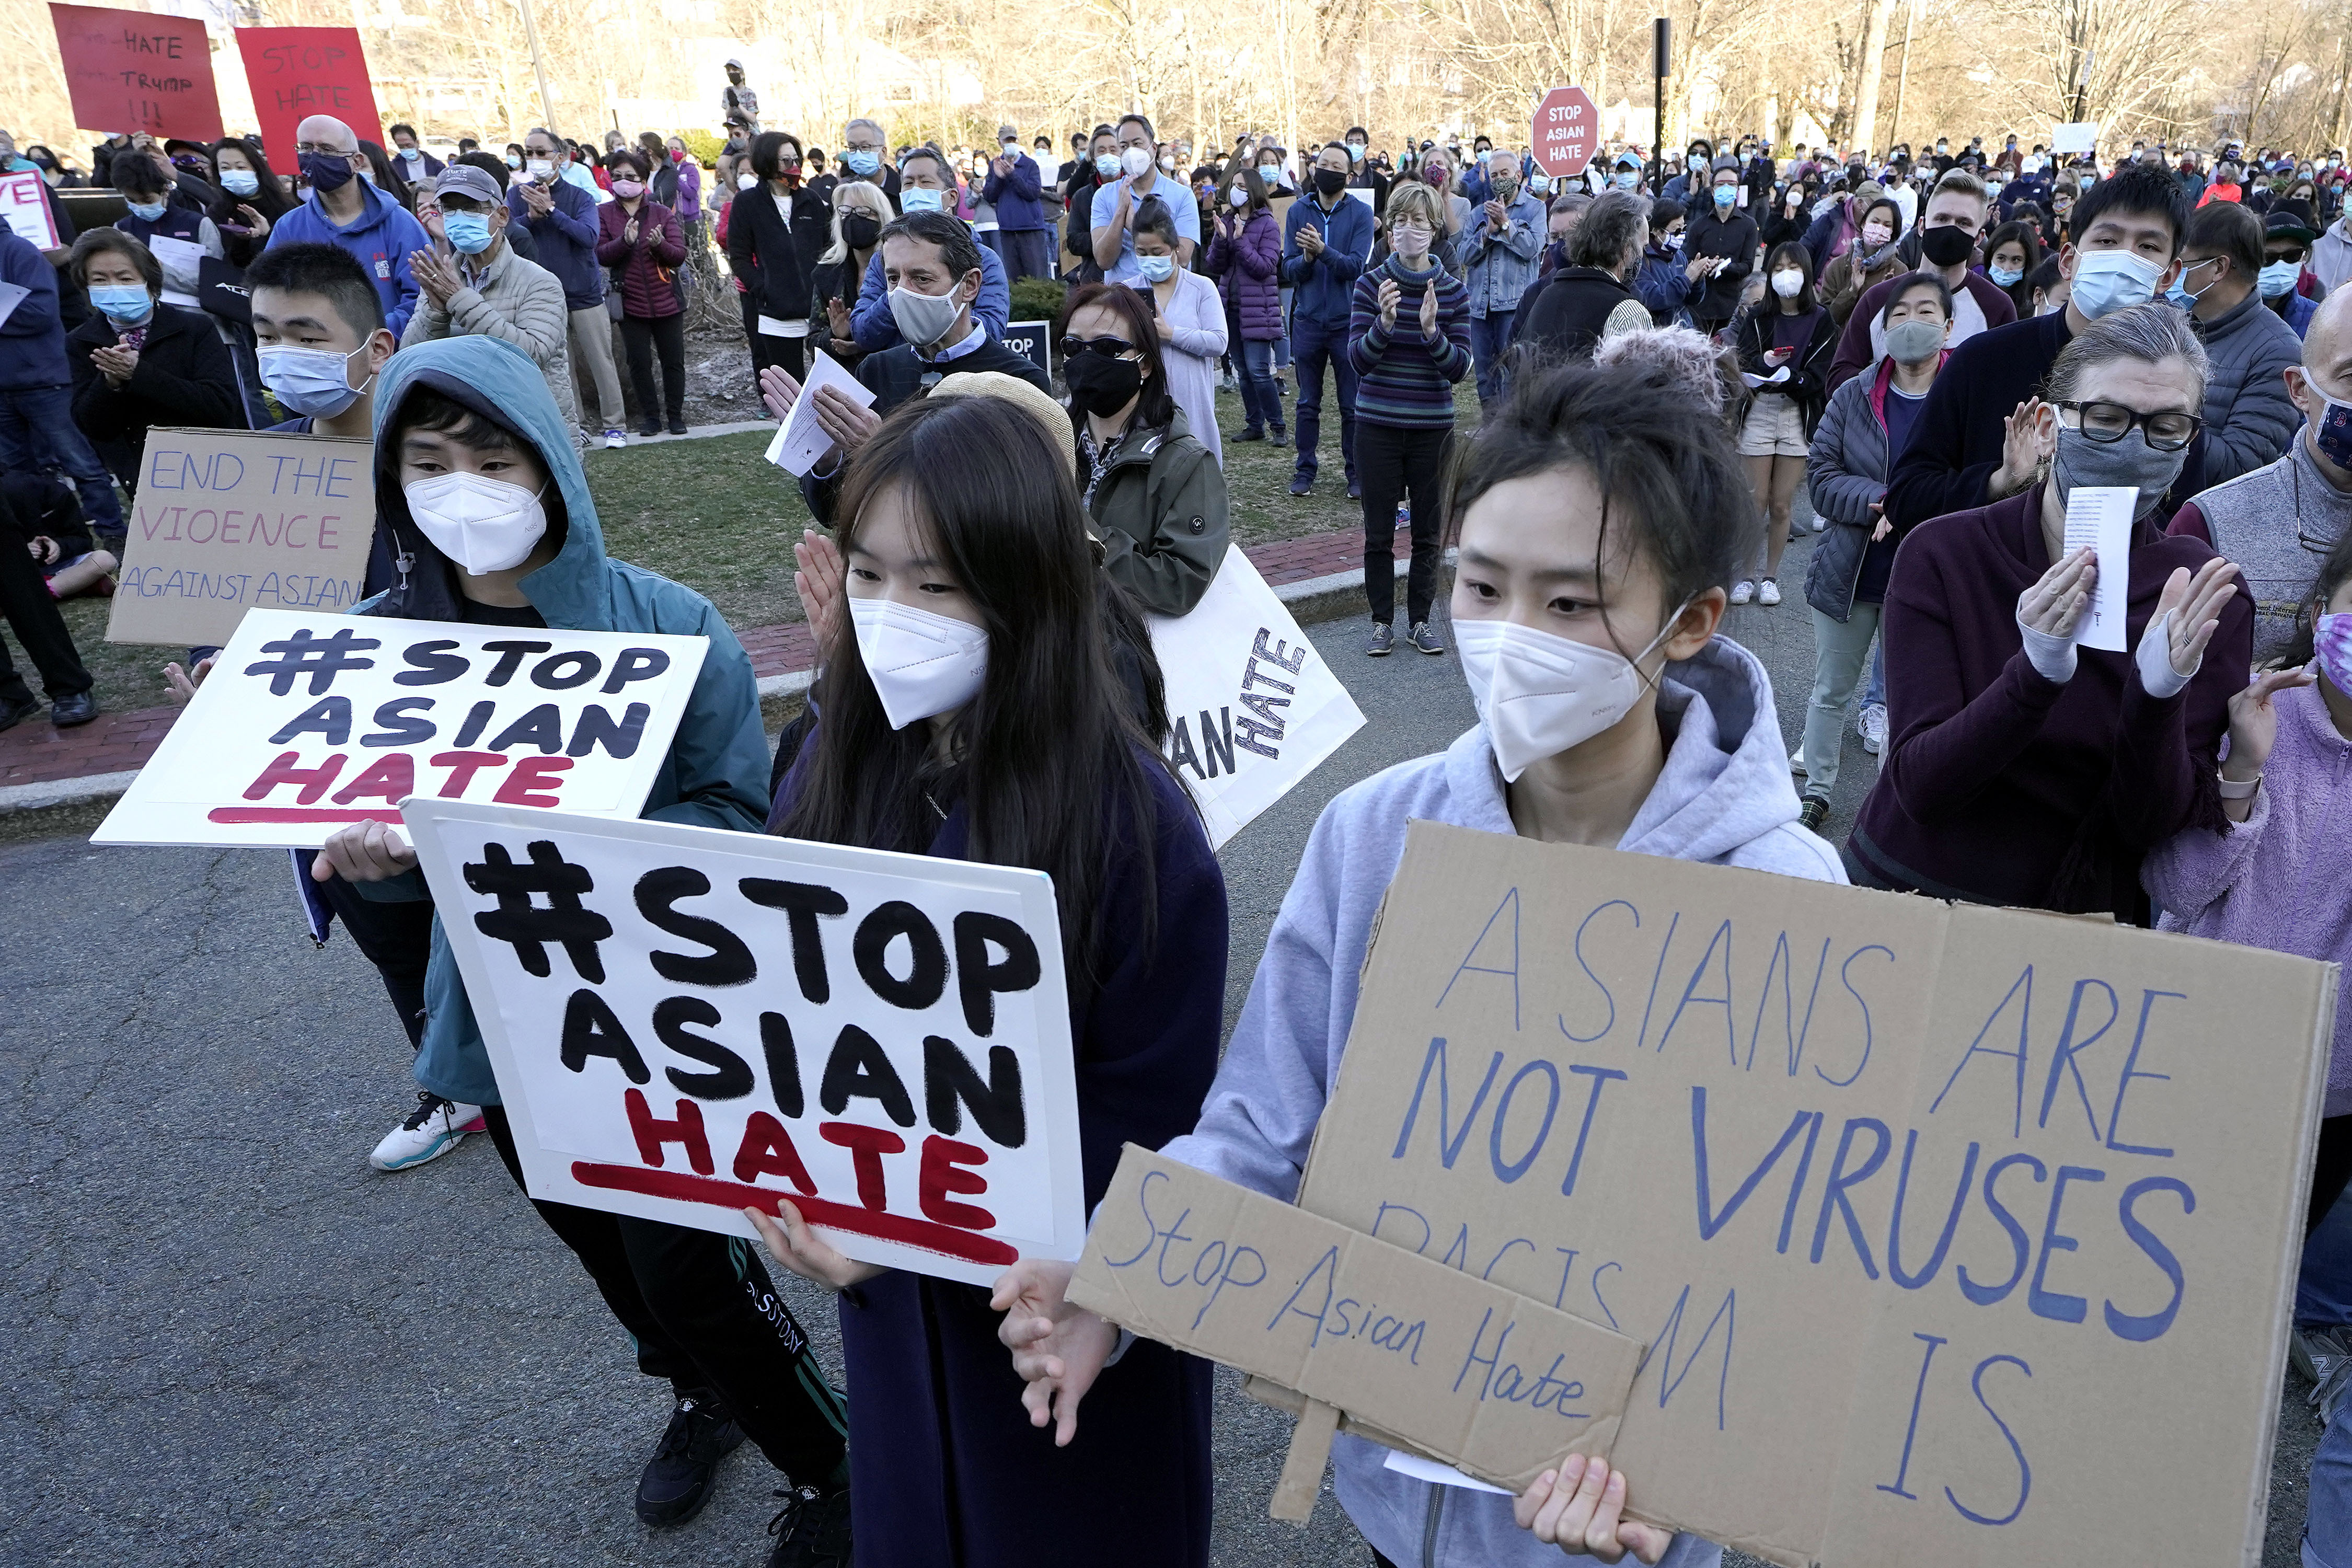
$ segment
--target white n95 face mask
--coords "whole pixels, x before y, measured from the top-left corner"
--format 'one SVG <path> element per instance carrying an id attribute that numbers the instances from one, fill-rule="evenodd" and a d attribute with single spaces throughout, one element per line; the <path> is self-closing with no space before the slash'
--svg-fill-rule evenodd
<path id="1" fill-rule="evenodd" d="M 1633 707 L 1647 685 L 1635 665 L 1669 635 L 1680 614 L 1680 607 L 1633 661 L 1612 649 L 1575 641 L 1507 620 L 1455 620 L 1455 645 L 1475 704 L 1486 724 L 1499 770 L 1507 783 L 1515 783 L 1533 763 L 1565 751 L 1612 727 Z"/>
<path id="2" fill-rule="evenodd" d="M 416 481 L 403 488 L 412 516 L 431 543 L 473 576 L 510 568 L 526 559 L 546 531 L 546 518 L 539 494 L 515 484 L 474 474 L 452 473 Z"/>
<path id="3" fill-rule="evenodd" d="M 882 598 L 852 597 L 847 601 L 860 654 L 893 730 L 960 708 L 977 695 L 984 682 L 988 659 L 988 635 L 983 627 Z"/>

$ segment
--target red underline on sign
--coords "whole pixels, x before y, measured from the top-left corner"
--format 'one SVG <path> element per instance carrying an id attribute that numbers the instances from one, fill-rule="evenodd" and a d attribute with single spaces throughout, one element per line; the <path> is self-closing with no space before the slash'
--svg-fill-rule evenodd
<path id="1" fill-rule="evenodd" d="M 236 806 L 213 808 L 207 815 L 210 821 L 222 824 L 287 823 L 350 823 L 375 821 L 395 826 L 404 824 L 398 809 L 341 810 L 294 807 Z"/>
<path id="2" fill-rule="evenodd" d="M 1003 1242 L 972 1232 L 926 1220 L 685 1173 L 575 1162 L 571 1171 L 574 1179 L 584 1185 L 740 1210 L 748 1205 L 775 1215 L 779 1198 L 790 1199 L 810 1223 L 931 1251 L 969 1262 L 1009 1266 L 1019 1259 L 1018 1249 Z"/>

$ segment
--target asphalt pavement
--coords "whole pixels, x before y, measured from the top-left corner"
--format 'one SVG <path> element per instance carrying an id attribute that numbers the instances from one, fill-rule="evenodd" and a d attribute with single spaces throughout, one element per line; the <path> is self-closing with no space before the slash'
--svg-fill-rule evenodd
<path id="1" fill-rule="evenodd" d="M 406 1043 L 370 968 L 341 935 L 315 952 L 303 929 L 286 856 L 270 851 L 95 848 L 75 837 L 0 846 L 0 1070 L 9 1363 L 0 1374 L 0 1472 L 17 1478 L 0 1530 L 0 1564 L 101 1563 L 124 1568 L 265 1563 L 381 1568 L 453 1563 L 748 1566 L 762 1562 L 775 1477 L 748 1446 L 728 1459 L 714 1503 L 682 1531 L 646 1531 L 630 1511 L 635 1479 L 667 1417 L 667 1389 L 636 1374 L 631 1347 L 572 1258 L 530 1211 L 483 1138 L 409 1173 L 372 1173 L 365 1153 L 412 1100 Z M 1454 657 L 1360 658 L 1362 622 L 1310 628 L 1350 687 L 1369 723 L 1311 778 L 1235 839 L 1223 854 L 1232 909 L 1231 1020 L 1320 807 L 1348 784 L 1446 745 L 1473 718 Z M 1367 1565 L 1370 1558 L 1327 1491 L 1304 1531 L 1265 1517 L 1290 1423 L 1247 1401 L 1220 1374 L 1215 1561 L 1220 1564 Z M 1801 542 L 1783 565 L 1784 605 L 1734 612 L 1729 630 L 1771 669 L 1785 743 L 1798 736 L 1813 663 Z M 2266 1568 L 2292 1568 L 2315 1423 L 2294 1388 L 2284 1397 Z M 839 1367 L 830 1300 L 793 1282 L 783 1288 L 829 1366 Z M 1875 771 L 1849 728 L 1832 834 L 1842 833 Z"/>

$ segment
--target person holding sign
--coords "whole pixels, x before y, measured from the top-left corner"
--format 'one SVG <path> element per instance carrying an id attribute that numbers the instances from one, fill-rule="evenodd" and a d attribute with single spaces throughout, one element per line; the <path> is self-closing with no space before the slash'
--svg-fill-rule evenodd
<path id="1" fill-rule="evenodd" d="M 2072 338 L 2053 365 L 2032 433 L 2042 479 L 2000 503 L 1920 524 L 1906 542 L 1886 594 L 1882 626 L 1888 679 L 1889 736 L 1883 772 L 1861 808 L 1844 858 L 1855 883 L 1973 901 L 2148 920 L 2138 875 L 2145 852 L 2189 826 L 2222 831 L 2227 787 L 2219 777 L 2218 748 L 2252 659 L 2252 607 L 2234 582 L 2239 570 L 2191 537 L 2162 535 L 2156 516 L 2198 435 L 2207 356 L 2185 314 L 2156 302 L 2105 315 Z M 2133 490 L 2127 552 L 2106 559 L 2068 544 L 2068 510 L 2077 489 Z M 2102 574 L 2126 578 L 2124 626 L 2115 652 L 2080 646 Z"/>
<path id="2" fill-rule="evenodd" d="M 1664 367 L 1636 361 L 1523 374 L 1456 467 L 1447 501 L 1460 555 L 1451 605 L 1457 647 L 1482 721 L 1444 752 L 1392 768 L 1340 794 L 1316 825 L 1198 1127 L 1166 1146 L 1166 1156 L 1290 1202 L 1346 1049 L 1372 927 L 1415 817 L 1550 842 L 1591 844 L 1832 882 L 1843 879 L 1833 850 L 1799 826 L 1768 676 L 1753 655 L 1717 635 L 1733 580 L 1761 542 L 1761 519 L 1721 423 L 1692 417 L 1688 395 Z M 1628 1484 L 1604 1468 L 1570 1464 L 1518 1499 L 1442 1489 L 1384 1467 L 1385 1448 L 1345 1433 L 1334 1445 L 1338 1499 L 1383 1562 L 1536 1568 L 1578 1541 L 1601 1560 L 1713 1565 L 1718 1547 L 1619 1519 Z M 1072 1266 L 1024 1259 L 998 1288 L 1031 1418 L 1066 1442 L 1079 1433 L 1078 1408 L 1116 1343 L 1116 1330 L 1064 1300 Z"/>
<path id="3" fill-rule="evenodd" d="M 770 829 L 791 837 L 1034 868 L 1052 875 L 1066 962 L 1086 1203 L 1102 1199 L 1125 1142 L 1156 1147 L 1192 1123 L 1214 1068 L 1227 949 L 1224 886 L 1189 797 L 1129 717 L 1103 631 L 1085 515 L 1061 452 L 1032 415 L 994 397 L 945 396 L 914 402 L 892 414 L 860 453 L 840 500 L 848 616 L 825 653 L 817 728 L 779 790 Z M 997 1334 L 1004 1293 L 848 1262 L 783 1200 L 778 1223 L 747 1210 L 781 1263 L 841 1292 L 858 1561 L 879 1563 L 1002 1563 L 1029 1557 L 1202 1568 L 1209 1554 L 1211 1377 L 1207 1363 L 1140 1342 L 1100 1375 L 1085 1443 L 1063 1447 L 1024 1420 Z"/>
<path id="4" fill-rule="evenodd" d="M 525 654 L 533 630 L 548 626 L 703 636 L 711 645 L 643 815 L 659 820 L 746 831 L 761 822 L 765 752 L 751 663 L 715 607 L 677 584 L 609 558 L 566 420 L 529 357 L 501 340 L 467 336 L 404 348 L 386 365 L 375 402 L 378 526 L 393 537 L 403 570 L 392 589 L 357 606 L 358 615 L 509 627 Z M 683 1523 L 706 1502 L 718 1461 L 747 1436 L 796 1484 L 837 1486 L 844 1475 L 843 1411 L 757 1261 L 719 1235 L 546 1203 L 541 1216 L 572 1247 L 636 1345 L 640 1371 L 672 1383 L 677 1405 L 635 1492 L 637 1517 L 656 1526 Z M 403 1011 L 421 1010 L 418 1110 L 380 1144 L 374 1163 L 385 1169 L 423 1163 L 457 1142 L 478 1114 L 521 1184 L 496 1079 L 438 916 L 423 923 L 426 951 L 386 954 L 381 933 L 398 928 L 379 921 L 362 940 L 399 999 L 392 959 L 409 971 L 422 958 L 423 983 Z M 412 909 L 428 898 L 413 850 L 397 831 L 372 822 L 331 836 L 311 868 L 317 888 L 340 913 L 365 905 Z"/>

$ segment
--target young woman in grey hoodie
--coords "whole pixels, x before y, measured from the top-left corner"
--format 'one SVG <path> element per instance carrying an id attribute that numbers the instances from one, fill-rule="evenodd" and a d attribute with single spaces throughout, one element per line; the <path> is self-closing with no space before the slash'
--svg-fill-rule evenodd
<path id="1" fill-rule="evenodd" d="M 1801 826 L 1767 672 L 1748 651 L 1717 636 L 1732 582 L 1760 540 L 1761 521 L 1720 420 L 1693 418 L 1688 381 L 1654 363 L 1622 362 L 1523 377 L 1457 470 L 1446 512 L 1461 553 L 1451 605 L 1457 647 L 1483 720 L 1443 752 L 1399 765 L 1353 786 L 1330 803 L 1312 834 L 1197 1128 L 1165 1146 L 1164 1154 L 1286 1202 L 1293 1198 L 1348 1038 L 1373 917 L 1399 864 L 1412 819 L 1843 882 L 1836 851 Z M 1339 1500 L 1383 1561 L 1405 1568 L 1536 1568 L 1572 1548 L 1601 1560 L 1714 1568 L 1719 1546 L 1621 1519 L 1628 1481 L 1598 1461 L 1516 1499 L 1434 1485 L 1384 1468 L 1384 1447 L 1343 1433 L 1333 1449 Z M 1024 1261 L 998 1289 L 1004 1327 L 1034 1415 L 1074 1429 L 1077 1401 L 1116 1342 L 1116 1331 L 1060 1300 L 1071 1266 Z"/>

